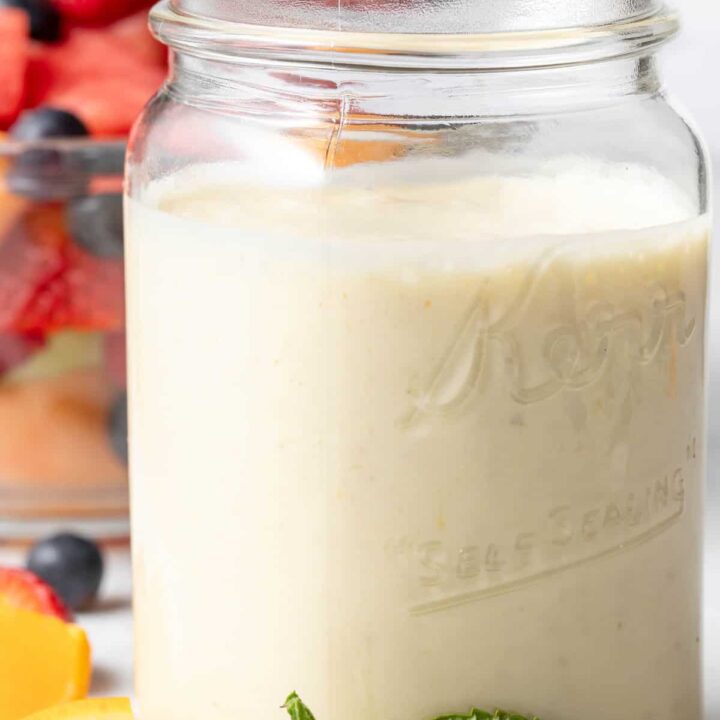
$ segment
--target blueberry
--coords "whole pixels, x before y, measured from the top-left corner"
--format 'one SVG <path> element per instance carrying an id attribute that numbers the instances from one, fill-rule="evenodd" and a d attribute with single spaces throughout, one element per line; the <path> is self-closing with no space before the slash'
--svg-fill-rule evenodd
<path id="1" fill-rule="evenodd" d="M 105 258 L 121 258 L 123 254 L 123 205 L 122 196 L 117 193 L 107 193 L 88 196 L 74 200 L 67 207 L 68 226 L 71 234 L 77 244 L 85 250 L 95 256 Z"/>
<path id="2" fill-rule="evenodd" d="M 103 558 L 97 545 L 88 539 L 68 533 L 61 533 L 40 541 L 32 547 L 27 560 L 27 568 L 53 587 L 67 605 L 74 610 L 87 608 L 97 596 L 103 573 Z"/>
<path id="3" fill-rule="evenodd" d="M 10 136 L 14 139 L 22 141 L 35 141 L 50 138 L 73 137 L 80 137 L 89 135 L 86 125 L 72 113 L 60 109 L 49 107 L 42 107 L 37 109 L 24 111 L 10 129 Z"/>
<path id="4" fill-rule="evenodd" d="M 60 15 L 54 6 L 47 0 L 0 0 L 0 7 L 7 7 L 20 8 L 28 14 L 30 23 L 30 34 L 33 39 L 46 42 L 54 42 L 60 38 L 61 24 Z"/>
<path id="5" fill-rule="evenodd" d="M 108 420 L 108 431 L 111 444 L 117 456 L 126 466 L 128 462 L 128 426 L 127 403 L 127 397 L 126 393 L 121 393 L 117 398 L 111 408 Z"/>

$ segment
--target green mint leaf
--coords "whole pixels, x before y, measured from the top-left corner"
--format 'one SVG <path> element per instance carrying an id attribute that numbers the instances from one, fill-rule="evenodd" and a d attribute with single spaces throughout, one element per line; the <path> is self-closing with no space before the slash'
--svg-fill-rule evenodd
<path id="1" fill-rule="evenodd" d="M 493 714 L 474 708 L 467 714 L 453 714 L 440 716 L 434 720 L 493 720 Z"/>
<path id="2" fill-rule="evenodd" d="M 499 709 L 492 713 L 474 708 L 467 714 L 454 714 L 439 716 L 434 720 L 539 720 L 539 718 L 532 716 L 528 717 L 514 713 L 510 713 Z"/>
<path id="3" fill-rule="evenodd" d="M 493 716 L 493 720 L 538 720 L 540 719 L 533 715 L 529 716 L 526 716 L 515 713 L 511 713 L 501 710 L 497 710 Z"/>
<path id="4" fill-rule="evenodd" d="M 292 692 L 287 698 L 282 708 L 286 709 L 292 720 L 315 720 L 314 716 L 307 706 L 302 701 L 296 692 Z"/>
<path id="5" fill-rule="evenodd" d="M 435 720 L 539 720 L 539 718 L 532 716 L 526 716 L 514 713 L 510 713 L 499 709 L 492 713 L 474 708 L 467 714 L 450 714 L 437 717 Z M 287 698 L 282 708 L 286 709 L 292 720 L 315 720 L 314 716 L 307 706 L 304 704 L 296 692 L 292 692 Z"/>

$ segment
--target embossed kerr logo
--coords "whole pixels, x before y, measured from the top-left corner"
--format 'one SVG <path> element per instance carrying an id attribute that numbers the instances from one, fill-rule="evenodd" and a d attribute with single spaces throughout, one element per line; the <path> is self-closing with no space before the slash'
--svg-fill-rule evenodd
<path id="1" fill-rule="evenodd" d="M 669 291 L 658 285 L 642 288 L 634 305 L 618 307 L 609 302 L 589 303 L 583 315 L 566 324 L 549 327 L 538 347 L 524 348 L 522 334 L 518 329 L 534 299 L 539 286 L 549 269 L 566 251 L 561 248 L 554 248 L 544 253 L 528 273 L 515 296 L 504 309 L 499 310 L 482 290 L 472 302 L 460 327 L 427 385 L 413 399 L 413 406 L 400 423 L 409 428 L 432 416 L 449 418 L 462 414 L 482 392 L 485 383 L 504 382 L 515 402 L 525 405 L 542 401 L 565 389 L 579 389 L 589 386 L 601 376 L 620 347 L 634 365 L 646 365 L 652 362 L 663 349 L 675 343 L 682 348 L 688 344 L 696 328 L 695 318 L 687 318 L 686 296 L 680 291 Z M 492 358 L 504 358 L 493 367 Z M 500 354 L 489 352 L 495 346 Z"/>
<path id="2" fill-rule="evenodd" d="M 502 405 L 502 394 L 527 410 L 563 391 L 580 391 L 597 383 L 611 367 L 629 382 L 635 370 L 651 366 L 653 380 L 667 382 L 666 396 L 673 399 L 678 391 L 678 350 L 688 345 L 697 328 L 683 291 L 654 282 L 641 283 L 642 272 L 633 273 L 634 282 L 620 278 L 617 287 L 587 286 L 572 274 L 580 265 L 571 261 L 557 269 L 554 263 L 567 259 L 568 248 L 554 248 L 544 253 L 527 273 L 508 303 L 501 292 L 479 291 L 429 381 L 413 395 L 412 406 L 399 423 L 407 430 L 434 422 L 453 422 L 473 412 L 485 399 L 489 388 Z M 414 613 L 433 612 L 510 590 L 626 550 L 655 538 L 673 525 L 684 512 L 687 478 L 694 483 L 700 471 L 693 428 L 687 428 L 689 437 L 683 456 L 668 460 L 667 468 L 648 477 L 634 477 L 630 487 L 622 483 L 600 488 L 590 498 L 577 496 L 565 504 L 555 497 L 555 506 L 523 507 L 521 518 L 505 525 L 495 523 L 490 531 L 478 516 L 477 526 L 468 512 L 462 528 L 398 539 L 387 547 L 406 572 L 410 588 L 410 610 Z M 539 285 L 544 281 L 562 283 L 572 302 L 558 311 L 557 297 Z M 503 508 L 498 508 L 494 518 L 503 517 Z M 599 427 L 609 428 L 610 419 Z M 505 512 L 509 519 L 518 514 Z"/>

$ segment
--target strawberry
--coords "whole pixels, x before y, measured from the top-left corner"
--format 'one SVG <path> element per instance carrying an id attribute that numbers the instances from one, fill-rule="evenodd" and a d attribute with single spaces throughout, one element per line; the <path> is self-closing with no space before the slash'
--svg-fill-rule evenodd
<path id="1" fill-rule="evenodd" d="M 86 330 L 117 331 L 123 327 L 124 315 L 123 267 L 121 262 L 96 258 L 73 245 L 65 249 L 62 270 L 43 284 L 24 306 L 21 315 L 16 321 L 16 326 L 26 332 L 40 330 L 47 333 L 58 330 Z"/>
<path id="2" fill-rule="evenodd" d="M 33 206 L 0 245 L 0 331 L 43 335 L 51 331 L 65 329 L 114 331 L 122 329 L 124 321 L 124 289 L 123 266 L 121 260 L 95 257 L 71 242 L 65 228 L 62 207 L 47 203 Z"/>
<path id="3" fill-rule="evenodd" d="M 50 327 L 86 330 L 120 331 L 124 326 L 124 270 L 122 261 L 96 257 L 72 244 L 67 251 L 68 264 L 64 279 L 67 294 L 63 305 L 58 306 L 50 319 Z"/>
<path id="4" fill-rule="evenodd" d="M 62 601 L 52 588 L 32 573 L 24 569 L 0 567 L 0 596 L 13 606 L 51 616 L 67 622 L 72 620 L 71 614 Z"/>
<path id="5" fill-rule="evenodd" d="M 143 7 L 147 7 L 152 4 L 152 0 L 51 0 L 53 4 L 64 18 L 80 23 L 95 24 L 103 24 L 127 15 Z"/>
<path id="6" fill-rule="evenodd" d="M 29 22 L 28 15 L 21 9 L 6 7 L 0 7 L 0 67 L 2 78 L 0 85 L 0 128 L 7 128 L 15 119 L 22 107 L 25 90 L 25 79 L 30 42 L 29 37 Z"/>
<path id="7" fill-rule="evenodd" d="M 23 332 L 31 333 L 39 331 L 43 332 L 43 328 L 27 321 L 27 309 L 46 302 L 46 289 L 64 274 L 67 262 L 64 256 L 64 250 L 58 237 L 48 232 L 45 223 L 38 221 L 30 211 L 11 231 L 0 245 L 0 331 Z M 35 221 L 43 232 L 34 238 L 27 230 Z"/>

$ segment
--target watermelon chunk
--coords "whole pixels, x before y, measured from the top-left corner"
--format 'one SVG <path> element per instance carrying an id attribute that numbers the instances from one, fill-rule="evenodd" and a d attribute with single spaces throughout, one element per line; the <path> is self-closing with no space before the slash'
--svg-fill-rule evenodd
<path id="1" fill-rule="evenodd" d="M 22 108 L 25 85 L 25 77 L 28 60 L 29 43 L 29 22 L 27 14 L 21 9 L 6 7 L 0 7 L 0 69 L 2 82 L 0 82 L 0 128 L 5 129 L 10 126 Z"/>
<path id="2" fill-rule="evenodd" d="M 108 26 L 107 31 L 116 38 L 124 42 L 129 50 L 146 65 L 153 65 L 165 68 L 167 64 L 168 53 L 166 47 L 152 36 L 148 24 L 148 13 L 143 9 Z"/>
<path id="3" fill-rule="evenodd" d="M 105 24 L 132 13 L 140 8 L 152 5 L 153 0 L 52 0 L 52 3 L 65 19 L 80 23 L 93 24 Z"/>
<path id="4" fill-rule="evenodd" d="M 127 134 L 148 100 L 157 91 L 159 84 L 157 77 L 145 75 L 132 77 L 81 80 L 66 89 L 50 91 L 47 101 L 53 106 L 70 111 L 82 120 L 94 136 L 118 136 Z"/>
<path id="5" fill-rule="evenodd" d="M 49 216 L 58 214 L 50 211 L 47 219 L 43 209 L 39 216 L 32 208 L 5 238 L 0 246 L 0 332 L 44 333 L 42 327 L 27 321 L 27 310 L 40 304 L 44 309 L 48 305 L 46 291 L 65 271 L 67 263 L 64 256 L 63 247 L 67 241 L 61 229 L 57 235 L 48 224 Z"/>
<path id="6" fill-rule="evenodd" d="M 34 108 L 42 104 L 50 89 L 52 80 L 52 72 L 45 49 L 49 46 L 38 44 L 31 45 L 26 72 L 26 86 L 24 98 L 24 108 Z"/>
<path id="7" fill-rule="evenodd" d="M 117 37 L 109 30 L 73 28 L 64 42 L 43 47 L 31 57 L 29 72 L 33 105 L 47 104 L 70 111 L 81 119 L 94 135 L 113 136 L 126 134 L 146 102 L 156 91 L 165 79 L 165 69 L 157 64 L 151 65 L 129 49 L 127 40 Z"/>

